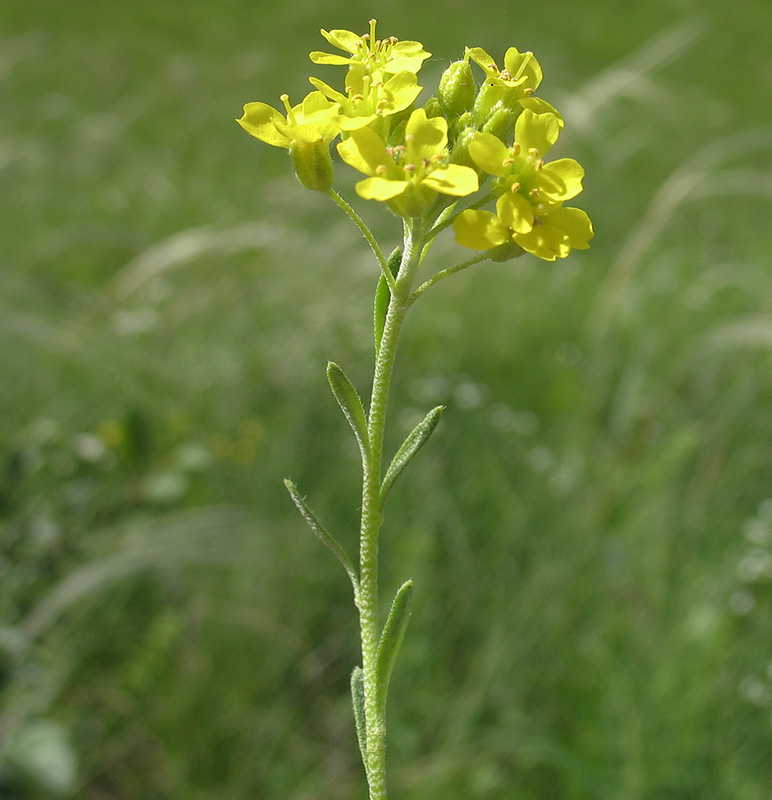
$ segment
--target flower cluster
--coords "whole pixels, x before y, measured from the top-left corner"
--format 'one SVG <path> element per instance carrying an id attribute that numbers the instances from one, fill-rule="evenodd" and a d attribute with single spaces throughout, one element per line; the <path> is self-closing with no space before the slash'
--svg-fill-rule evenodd
<path id="1" fill-rule="evenodd" d="M 462 246 L 512 257 L 527 252 L 549 261 L 567 256 L 571 249 L 586 249 L 594 231 L 586 212 L 563 205 L 581 192 L 584 169 L 569 157 L 545 163 L 544 157 L 556 141 L 564 122 L 555 108 L 535 94 L 542 80 L 542 68 L 533 53 L 508 48 L 501 69 L 483 48 L 467 48 L 463 59 L 451 64 L 441 77 L 436 95 L 417 108 L 419 71 L 429 55 L 418 42 L 376 38 L 376 22 L 371 19 L 369 32 L 361 36 L 346 30 L 321 31 L 325 40 L 344 55 L 312 51 L 310 58 L 315 64 L 347 66 L 342 91 L 313 76 L 309 79 L 314 89 L 296 107 L 283 95 L 284 115 L 265 103 L 248 103 L 239 124 L 258 140 L 288 149 L 298 181 L 311 190 L 333 193 L 334 168 L 329 147 L 340 136 L 337 151 L 343 161 L 366 176 L 355 185 L 358 196 L 383 202 L 396 214 L 407 219 L 422 219 L 432 226 L 443 214 L 443 227 L 452 223 L 457 241 Z M 460 199 L 476 194 L 489 179 L 491 183 L 479 201 L 457 210 Z M 495 201 L 495 213 L 481 208 Z"/>

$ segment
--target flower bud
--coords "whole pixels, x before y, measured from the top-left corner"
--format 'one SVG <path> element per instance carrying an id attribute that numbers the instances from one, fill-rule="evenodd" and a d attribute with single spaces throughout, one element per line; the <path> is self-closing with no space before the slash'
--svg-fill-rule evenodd
<path id="1" fill-rule="evenodd" d="M 489 257 L 491 261 L 498 262 L 504 262 L 522 256 L 525 252 L 520 246 L 513 241 L 509 241 L 495 248 Z"/>
<path id="2" fill-rule="evenodd" d="M 461 131 L 452 147 L 449 159 L 450 163 L 458 164 L 471 167 L 476 170 L 479 175 L 479 170 L 469 154 L 469 145 L 474 138 L 476 131 L 471 127 L 466 127 Z"/>
<path id="3" fill-rule="evenodd" d="M 482 126 L 482 130 L 495 136 L 506 143 L 508 138 L 513 133 L 516 116 L 509 108 L 497 105 L 492 111 Z"/>
<path id="4" fill-rule="evenodd" d="M 296 139 L 292 141 L 289 147 L 289 153 L 296 176 L 299 182 L 306 188 L 313 191 L 329 192 L 333 185 L 333 166 L 328 144 L 322 141 L 313 143 Z"/>
<path id="5" fill-rule="evenodd" d="M 426 102 L 423 107 L 426 114 L 427 118 L 432 118 L 442 116 L 442 109 L 437 97 L 431 97 Z"/>
<path id="6" fill-rule="evenodd" d="M 480 125 L 487 119 L 496 103 L 500 100 L 504 92 L 500 86 L 493 84 L 486 80 L 480 88 L 475 99 L 473 107 L 473 112 L 476 123 Z"/>
<path id="7" fill-rule="evenodd" d="M 458 116 L 472 109 L 477 89 L 471 68 L 467 60 L 461 60 L 451 64 L 442 75 L 439 82 L 438 99 L 443 112 L 450 116 Z"/>

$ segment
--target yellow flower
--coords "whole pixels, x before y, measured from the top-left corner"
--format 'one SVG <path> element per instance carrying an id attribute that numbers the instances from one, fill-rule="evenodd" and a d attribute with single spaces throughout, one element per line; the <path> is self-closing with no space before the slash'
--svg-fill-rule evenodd
<path id="1" fill-rule="evenodd" d="M 456 241 L 461 245 L 475 249 L 490 249 L 512 240 L 524 250 L 546 260 L 553 260 L 567 256 L 571 249 L 586 249 L 593 234 L 591 222 L 585 212 L 575 208 L 562 208 L 564 201 L 572 199 L 582 191 L 583 168 L 575 160 L 567 158 L 544 164 L 543 157 L 557 140 L 560 128 L 558 120 L 551 114 L 536 114 L 526 108 L 516 121 L 514 146 L 508 149 L 497 137 L 487 133 L 477 133 L 468 148 L 470 156 L 479 168 L 495 177 L 493 192 L 499 195 L 496 205 L 496 213 L 469 209 L 461 213 L 454 222 Z"/>
<path id="2" fill-rule="evenodd" d="M 329 150 L 330 142 L 341 132 L 335 120 L 339 110 L 338 104 L 330 101 L 319 91 L 311 93 L 297 106 L 291 108 L 287 94 L 281 96 L 287 113 L 286 117 L 265 103 L 256 102 L 245 105 L 243 117 L 237 121 L 248 133 L 262 141 L 288 150 L 296 176 L 301 184 L 310 190 L 328 192 L 333 186 L 333 167 Z"/>
<path id="3" fill-rule="evenodd" d="M 511 216 L 500 204 L 507 196 L 503 196 L 497 204 L 497 214 L 481 210 L 466 209 L 454 221 L 455 236 L 457 243 L 472 249 L 487 250 L 513 241 L 525 251 L 548 261 L 566 257 L 572 249 L 589 249 L 589 242 L 594 236 L 592 224 L 586 212 L 577 208 L 560 207 L 534 220 L 532 225 L 525 232 L 517 229 L 519 218 Z"/>
<path id="4" fill-rule="evenodd" d="M 400 41 L 393 37 L 378 41 L 375 34 L 376 20 L 370 20 L 370 32 L 361 36 L 346 30 L 321 31 L 322 36 L 333 46 L 349 54 L 344 56 L 315 51 L 310 54 L 310 59 L 317 64 L 348 65 L 363 64 L 367 72 L 380 71 L 385 74 L 390 75 L 405 71 L 415 74 L 420 70 L 423 61 L 431 55 L 424 50 L 421 43 L 412 41 Z"/>
<path id="5" fill-rule="evenodd" d="M 583 168 L 574 159 L 566 158 L 547 163 L 542 159 L 558 138 L 560 128 L 558 120 L 551 113 L 537 114 L 526 108 L 517 119 L 514 134 L 515 140 L 512 148 L 507 148 L 497 137 L 485 132 L 476 133 L 468 148 L 470 156 L 478 167 L 496 178 L 492 190 L 497 194 L 509 194 L 513 196 L 512 202 L 518 204 L 533 223 L 533 213 L 541 214 L 578 195 L 582 190 Z"/>
<path id="6" fill-rule="evenodd" d="M 564 126 L 562 118 L 550 104 L 543 100 L 532 96 L 541 83 L 542 71 L 540 64 L 532 52 L 528 51 L 521 53 L 513 46 L 506 51 L 504 62 L 504 69 L 500 70 L 491 56 L 480 47 L 466 48 L 465 57 L 472 60 L 482 68 L 486 75 L 486 79 L 479 93 L 475 107 L 475 116 L 480 126 L 498 104 L 519 113 L 521 109 L 529 109 L 536 113 L 551 113 L 558 119 L 560 127 Z"/>
<path id="7" fill-rule="evenodd" d="M 301 104 L 290 108 L 288 95 L 284 94 L 281 98 L 286 110 L 286 117 L 267 104 L 259 102 L 245 104 L 242 118 L 237 121 L 248 133 L 266 143 L 288 149 L 293 141 L 301 141 L 309 143 L 330 143 L 340 131 L 334 121 L 339 109 L 338 104 L 330 101 L 319 91 L 309 93 Z"/>
<path id="8" fill-rule="evenodd" d="M 447 144 L 447 121 L 440 117 L 428 119 L 423 108 L 412 112 L 405 129 L 405 144 L 387 148 L 385 142 L 369 127 L 351 131 L 349 138 L 338 145 L 338 151 L 345 162 L 370 177 L 356 184 L 356 191 L 361 197 L 386 202 L 393 211 L 403 217 L 420 217 L 429 211 L 439 193 L 452 196 L 465 196 L 477 191 L 479 184 L 476 172 L 468 167 L 448 163 Z"/>
<path id="9" fill-rule="evenodd" d="M 309 79 L 312 85 L 340 107 L 340 112 L 335 118 L 335 123 L 343 131 L 350 131 L 367 126 L 379 118 L 383 119 L 405 109 L 413 103 L 423 87 L 418 86 L 415 74 L 407 71 L 402 71 L 384 80 L 384 74 L 379 71 L 368 73 L 362 65 L 355 63 L 347 74 L 345 84 L 346 94 L 337 91 L 322 81 L 313 77 Z M 385 136 L 387 131 L 381 131 Z"/>

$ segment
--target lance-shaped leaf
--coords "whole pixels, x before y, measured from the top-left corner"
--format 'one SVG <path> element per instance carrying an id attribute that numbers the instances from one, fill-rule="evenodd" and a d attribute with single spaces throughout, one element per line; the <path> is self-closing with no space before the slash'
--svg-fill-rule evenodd
<path id="1" fill-rule="evenodd" d="M 355 599 L 358 599 L 359 583 L 357 574 L 351 561 L 343 549 L 331 534 L 327 532 L 310 509 L 301 496 L 295 483 L 289 479 L 285 479 L 284 483 L 287 488 L 294 503 L 314 533 L 336 556 L 348 574 L 353 585 Z"/>
<path id="2" fill-rule="evenodd" d="M 376 660 L 376 682 L 377 702 L 381 710 L 385 708 L 389 684 L 394 664 L 403 640 L 412 608 L 413 580 L 408 580 L 400 587 L 395 596 L 390 613 L 383 630 L 379 643 Z"/>
<path id="3" fill-rule="evenodd" d="M 405 440 L 394 457 L 383 479 L 381 490 L 381 500 L 385 498 L 394 482 L 417 452 L 428 439 L 436 427 L 445 407 L 440 405 L 431 410 L 426 416 L 411 432 Z"/>
<path id="4" fill-rule="evenodd" d="M 354 432 L 358 442 L 364 460 L 369 450 L 369 442 L 366 416 L 362 402 L 356 390 L 340 367 L 333 362 L 329 362 L 327 368 L 327 375 L 330 386 L 335 397 Z"/>
<path id="5" fill-rule="evenodd" d="M 368 763 L 366 729 L 364 675 L 363 670 L 358 666 L 353 669 L 351 680 L 351 692 L 356 731 L 361 755 L 366 772 L 369 772 Z"/>
<path id="6" fill-rule="evenodd" d="M 374 308 L 374 328 L 376 357 L 379 351 L 389 305 L 391 296 L 391 293 L 385 277 L 382 273 L 376 290 Z M 402 257 L 402 247 L 397 247 L 391 254 L 387 262 L 387 265 L 395 279 L 399 271 Z"/>

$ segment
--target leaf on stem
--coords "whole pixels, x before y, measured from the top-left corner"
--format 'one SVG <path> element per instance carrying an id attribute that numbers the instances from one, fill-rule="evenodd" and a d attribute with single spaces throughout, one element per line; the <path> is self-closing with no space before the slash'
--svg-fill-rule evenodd
<path id="1" fill-rule="evenodd" d="M 376 689 L 378 705 L 381 709 L 385 708 L 389 684 L 394 664 L 403 640 L 412 608 L 413 580 L 408 580 L 400 587 L 395 596 L 390 613 L 381 635 L 376 658 Z"/>
<path id="2" fill-rule="evenodd" d="M 383 479 L 381 490 L 381 500 L 383 501 L 397 478 L 405 468 L 409 462 L 428 439 L 436 427 L 444 410 L 445 406 L 437 406 L 429 412 L 426 416 L 411 432 L 405 440 L 394 457 Z"/>
<path id="3" fill-rule="evenodd" d="M 384 275 L 382 273 L 376 290 L 374 308 L 374 328 L 376 357 L 379 351 L 389 305 L 391 294 L 388 284 Z M 387 262 L 387 266 L 393 276 L 396 278 L 401 263 L 403 250 L 402 247 L 397 247 L 391 254 Z"/>
<path id="4" fill-rule="evenodd" d="M 367 420 L 362 402 L 356 390 L 348 378 L 339 366 L 333 362 L 329 362 L 327 366 L 327 377 L 333 393 L 344 414 L 349 422 L 355 434 L 364 460 L 369 450 L 369 441 L 367 429 Z"/>
<path id="5" fill-rule="evenodd" d="M 285 479 L 284 483 L 287 488 L 294 503 L 314 533 L 336 556 L 348 574 L 354 589 L 355 600 L 358 600 L 359 584 L 358 577 L 351 561 L 343 549 L 331 534 L 327 532 L 302 498 L 295 483 L 289 479 Z"/>
<path id="6" fill-rule="evenodd" d="M 356 731 L 361 755 L 366 772 L 369 772 L 367 750 L 365 703 L 364 678 L 363 670 L 358 666 L 354 668 L 351 677 L 351 692 Z"/>

